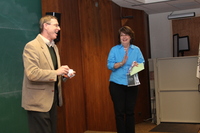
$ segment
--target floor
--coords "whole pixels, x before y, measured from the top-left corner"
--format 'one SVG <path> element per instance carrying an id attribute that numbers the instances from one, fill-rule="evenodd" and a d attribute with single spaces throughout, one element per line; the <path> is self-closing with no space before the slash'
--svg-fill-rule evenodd
<path id="1" fill-rule="evenodd" d="M 168 133 L 166 132 L 148 132 L 155 127 L 156 127 L 156 124 L 153 123 L 149 121 L 145 122 L 137 124 L 136 123 L 135 129 L 136 127 L 136 133 Z M 115 132 L 110 132 L 96 131 L 87 131 L 83 133 L 117 133 Z M 199 133 L 200 133 L 200 131 L 198 132 Z"/>
<path id="2" fill-rule="evenodd" d="M 157 124 L 152 123 L 148 121 L 149 122 L 145 122 L 137 124 L 136 123 L 135 129 L 136 127 L 136 133 L 147 133 L 152 129 L 157 126 L 155 125 Z M 115 132 L 110 132 L 96 131 L 87 131 L 84 133 L 117 133 Z M 150 132 L 153 133 L 155 132 Z M 156 133 L 158 133 L 157 131 Z"/>

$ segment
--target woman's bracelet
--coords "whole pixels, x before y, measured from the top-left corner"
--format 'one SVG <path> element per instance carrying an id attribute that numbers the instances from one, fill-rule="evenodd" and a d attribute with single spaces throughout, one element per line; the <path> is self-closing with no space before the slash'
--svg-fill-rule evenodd
<path id="1" fill-rule="evenodd" d="M 123 66 L 122 62 L 119 62 L 121 68 L 122 64 Z"/>

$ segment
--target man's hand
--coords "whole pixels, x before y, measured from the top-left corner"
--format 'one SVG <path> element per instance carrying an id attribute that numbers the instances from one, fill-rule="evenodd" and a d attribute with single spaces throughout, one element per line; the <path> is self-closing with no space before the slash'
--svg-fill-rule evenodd
<path id="1" fill-rule="evenodd" d="M 57 75 L 67 75 L 68 72 L 70 68 L 66 65 L 62 66 L 56 70 Z"/>

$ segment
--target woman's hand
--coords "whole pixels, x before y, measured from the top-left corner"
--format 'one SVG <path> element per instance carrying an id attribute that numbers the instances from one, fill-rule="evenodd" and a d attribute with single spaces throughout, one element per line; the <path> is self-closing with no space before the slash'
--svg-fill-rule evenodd
<path id="1" fill-rule="evenodd" d="M 124 57 L 121 63 L 122 63 L 122 66 L 125 64 L 128 58 L 128 52 L 126 52 Z"/>
<path id="2" fill-rule="evenodd" d="M 116 69 L 122 67 L 126 62 L 128 58 L 127 52 L 126 52 L 124 57 L 122 61 L 122 62 L 115 63 L 114 68 Z"/>
<path id="3" fill-rule="evenodd" d="M 138 64 L 135 60 L 132 64 L 133 68 L 135 66 L 138 66 Z"/>

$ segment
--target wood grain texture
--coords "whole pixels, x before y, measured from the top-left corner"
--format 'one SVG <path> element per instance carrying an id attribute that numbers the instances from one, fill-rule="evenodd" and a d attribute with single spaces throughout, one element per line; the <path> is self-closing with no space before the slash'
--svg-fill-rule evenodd
<path id="1" fill-rule="evenodd" d="M 59 108 L 58 119 L 58 133 L 80 133 L 87 130 L 104 131 L 116 131 L 113 106 L 108 89 L 110 72 L 107 68 L 107 56 L 112 46 L 118 44 L 118 29 L 122 26 L 121 17 L 121 8 L 117 5 L 107 0 L 47 0 L 42 0 L 42 14 L 53 11 L 61 13 L 61 22 L 60 24 L 61 28 L 60 41 L 58 45 L 61 57 L 61 62 L 68 65 L 76 71 L 76 76 L 63 84 L 64 106 Z M 146 23 L 147 21 L 144 12 L 124 9 L 123 13 L 131 13 L 131 15 L 137 16 L 137 19 L 129 20 L 125 23 L 135 30 L 137 39 L 136 40 L 138 45 L 141 49 L 145 57 L 146 63 L 149 55 L 148 36 Z M 150 110 L 148 86 L 148 71 L 147 69 L 140 74 L 142 84 L 140 87 L 140 92 L 136 112 L 136 123 L 150 117 Z M 137 112 L 141 112 L 139 116 Z"/>
<path id="2" fill-rule="evenodd" d="M 189 36 L 190 46 L 190 51 L 185 51 L 184 54 L 186 56 L 191 56 L 198 55 L 199 42 L 200 34 L 199 35 L 200 27 L 200 17 L 193 17 L 195 18 L 180 19 L 176 20 L 172 20 L 172 24 L 173 34 L 179 34 L 179 36 Z"/>
<path id="3" fill-rule="evenodd" d="M 149 79 L 148 60 L 150 57 L 150 53 L 148 31 L 148 24 L 147 13 L 146 15 L 143 11 L 137 10 L 133 10 L 125 8 L 122 8 L 121 14 L 123 15 L 121 16 L 133 16 L 133 19 L 129 19 L 124 23 L 122 24 L 130 26 L 133 30 L 135 34 L 135 38 L 134 45 L 138 46 L 141 50 L 145 59 L 145 69 L 139 73 L 139 77 L 141 84 L 139 87 L 139 92 L 136 104 L 135 113 L 135 119 L 136 123 L 139 123 L 146 119 L 150 118 L 151 117 L 150 112 L 150 104 Z"/>
<path id="4" fill-rule="evenodd" d="M 104 130 L 110 131 L 115 130 L 115 126 L 113 110 L 112 104 L 109 93 L 108 88 L 108 83 L 110 73 L 106 66 L 108 53 L 110 49 L 114 44 L 113 40 L 114 36 L 113 36 L 111 12 L 111 3 L 106 0 L 96 1 L 88 0 L 80 1 L 80 23 L 81 31 L 82 51 L 83 69 L 85 94 L 86 106 L 87 125 L 87 129 L 96 130 Z"/>
<path id="5" fill-rule="evenodd" d="M 81 58 L 82 58 L 81 49 L 80 31 L 79 22 L 79 18 L 78 1 L 76 0 L 70 1 L 72 0 L 47 0 L 49 1 L 43 0 L 42 3 L 42 14 L 45 14 L 47 12 L 57 12 L 61 13 L 61 20 L 60 25 L 61 29 L 60 34 L 60 42 L 57 43 L 59 49 L 62 65 L 63 65 L 67 64 L 68 66 L 76 71 L 76 74 L 74 78 L 68 80 L 62 84 L 63 86 L 64 105 L 60 108 L 58 108 L 58 133 L 80 133 L 85 131 L 86 129 L 86 116 L 84 91 L 83 82 L 83 77 L 82 66 L 83 66 Z"/>

